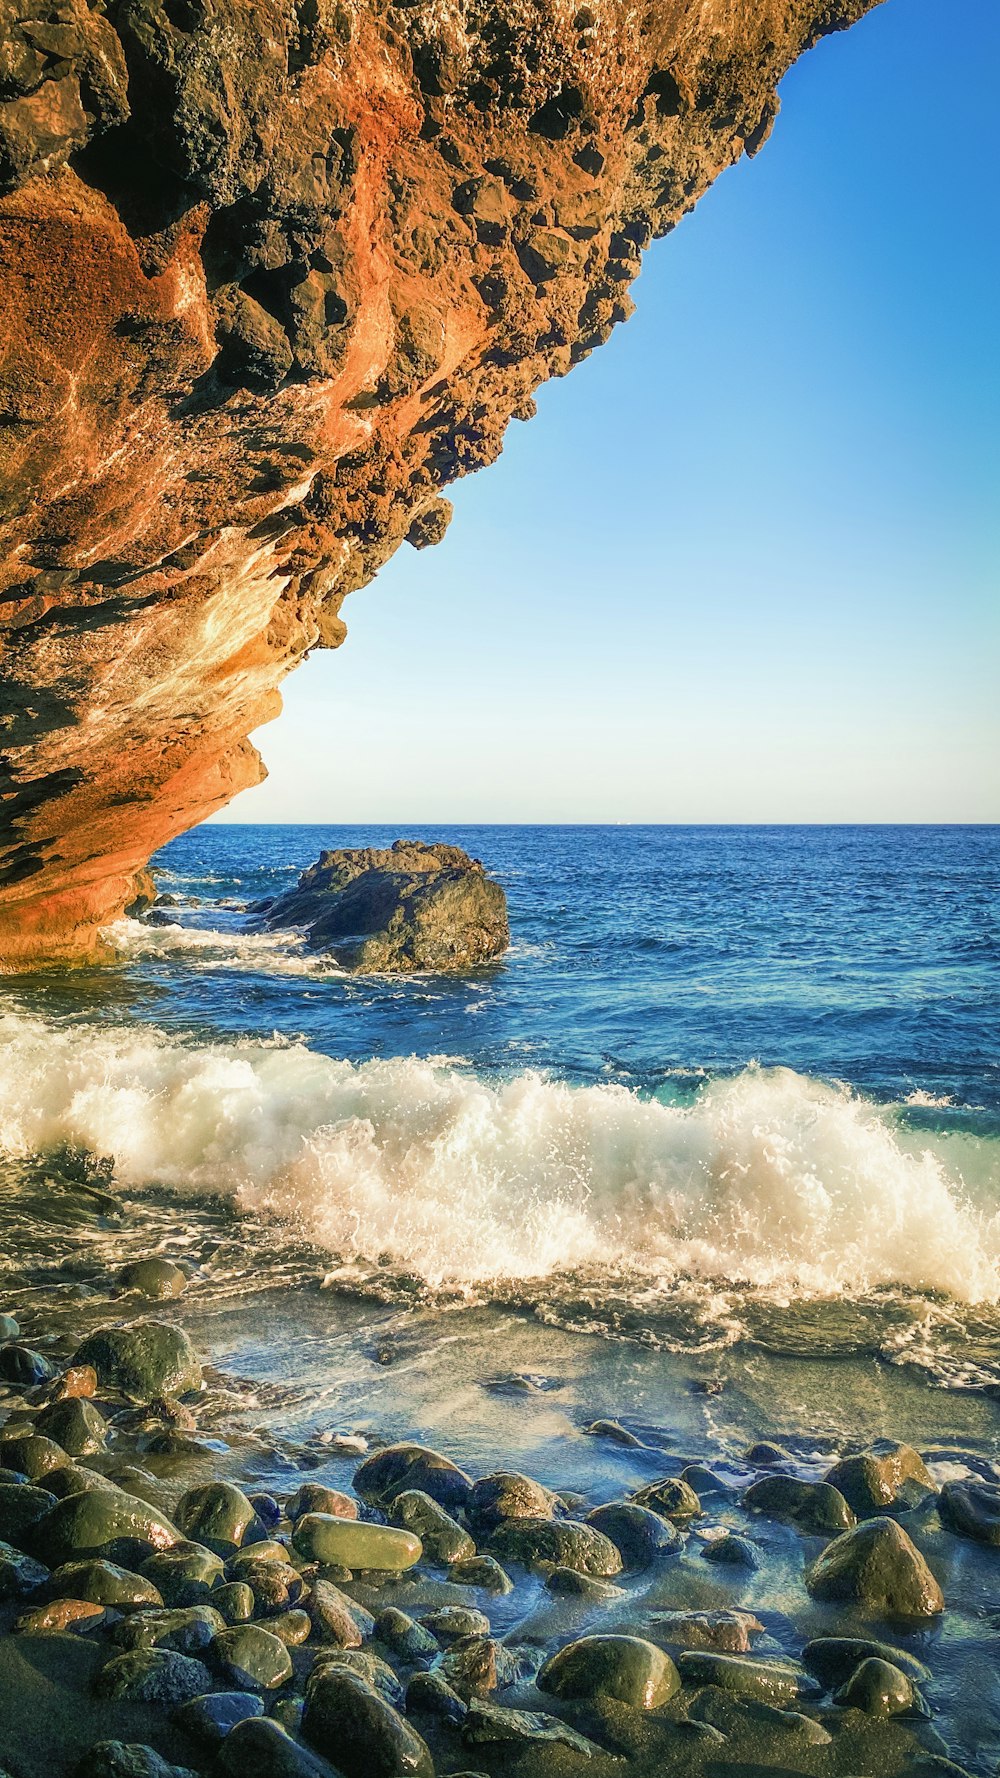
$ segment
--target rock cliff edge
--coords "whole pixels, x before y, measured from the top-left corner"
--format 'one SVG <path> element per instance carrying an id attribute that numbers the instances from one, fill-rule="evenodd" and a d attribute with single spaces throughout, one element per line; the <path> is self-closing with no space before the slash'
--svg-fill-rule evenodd
<path id="1" fill-rule="evenodd" d="M 648 241 L 669 231 L 722 169 L 763 144 L 776 114 L 780 76 L 821 35 L 853 23 L 877 0 L 583 0 L 375 0 L 51 0 L 0 0 L 0 968 L 91 954 L 103 925 L 131 903 L 150 852 L 263 776 L 248 734 L 279 711 L 279 681 L 309 649 L 343 641 L 342 606 L 406 539 L 418 548 L 440 540 L 451 512 L 443 488 L 498 456 L 508 421 L 531 417 L 533 389 L 587 356 L 631 310 L 627 291 Z"/>

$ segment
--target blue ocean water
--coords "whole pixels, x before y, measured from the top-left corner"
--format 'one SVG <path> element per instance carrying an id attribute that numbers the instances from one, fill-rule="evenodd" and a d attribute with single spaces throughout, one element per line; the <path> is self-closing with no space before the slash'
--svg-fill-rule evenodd
<path id="1" fill-rule="evenodd" d="M 953 1101 L 957 1116 L 994 1129 L 1000 1095 L 1000 827 L 571 827 L 425 827 L 419 837 L 458 844 L 480 858 L 506 887 L 513 945 L 504 962 L 469 979 L 367 981 L 289 973 L 282 957 L 221 942 L 216 952 L 161 944 L 123 964 L 120 991 L 136 1015 L 199 1033 L 299 1036 L 332 1057 L 463 1054 L 478 1070 L 501 1071 L 529 1064 L 576 1083 L 618 1079 L 648 1091 L 670 1079 L 736 1072 L 752 1061 L 844 1081 L 879 1098 L 903 1100 L 915 1094 Z M 169 915 L 187 929 L 237 938 L 246 923 L 242 905 L 282 890 L 327 847 L 391 844 L 400 830 L 380 827 L 206 825 L 166 846 L 154 861 L 161 888 L 179 899 Z"/>

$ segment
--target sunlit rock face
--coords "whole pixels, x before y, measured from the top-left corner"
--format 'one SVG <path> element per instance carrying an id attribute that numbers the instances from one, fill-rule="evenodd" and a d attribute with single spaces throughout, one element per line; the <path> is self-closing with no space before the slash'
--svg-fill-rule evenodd
<path id="1" fill-rule="evenodd" d="M 130 904 L 149 853 L 263 776 L 248 734 L 279 711 L 279 681 L 309 649 L 343 641 L 342 605 L 406 539 L 419 548 L 440 540 L 451 512 L 441 490 L 498 456 L 509 420 L 530 418 L 535 387 L 570 370 L 630 314 L 628 290 L 648 241 L 669 231 L 722 169 L 763 144 L 777 111 L 776 82 L 820 35 L 852 23 L 876 0 L 661 0 L 643 10 L 628 0 L 429 0 L 381 5 L 332 0 L 82 0 L 0 0 L 0 629 L 3 663 L 0 757 L 0 965 L 9 969 L 94 951 L 102 925 Z"/>

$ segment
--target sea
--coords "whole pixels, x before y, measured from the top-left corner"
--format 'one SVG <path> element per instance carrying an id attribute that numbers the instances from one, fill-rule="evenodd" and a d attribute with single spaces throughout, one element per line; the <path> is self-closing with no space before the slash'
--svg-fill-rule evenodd
<path id="1" fill-rule="evenodd" d="M 916 1444 L 937 1477 L 1000 1474 L 1000 827 L 373 826 L 208 824 L 167 845 L 153 861 L 160 898 L 151 916 L 116 923 L 102 966 L 6 980 L 0 1002 L 0 1304 L 68 1349 L 84 1330 L 123 1313 L 113 1281 L 125 1260 L 156 1252 L 186 1263 L 192 1283 L 178 1310 L 210 1365 L 219 1459 L 274 1486 L 311 1449 L 330 1475 L 376 1440 L 416 1436 L 478 1472 L 511 1466 L 601 1501 L 692 1459 L 735 1468 L 752 1440 L 777 1439 L 803 1474 L 822 1474 L 834 1455 L 887 1435 Z M 507 891 L 512 947 L 499 962 L 465 976 L 353 977 L 307 952 L 301 933 L 255 931 L 254 906 L 285 889 L 326 848 L 388 844 L 400 836 L 449 841 L 477 856 Z M 1000 1686 L 981 1687 L 982 1660 L 1000 1657 L 1000 1554 L 945 1536 L 935 1519 L 928 1533 L 950 1605 L 934 1654 L 939 1698 L 959 1758 L 1000 1757 Z M 781 1558 L 752 1594 L 770 1626 L 802 1621 L 801 1557 Z M 623 1425 L 631 1446 L 587 1433 L 601 1417 Z"/>

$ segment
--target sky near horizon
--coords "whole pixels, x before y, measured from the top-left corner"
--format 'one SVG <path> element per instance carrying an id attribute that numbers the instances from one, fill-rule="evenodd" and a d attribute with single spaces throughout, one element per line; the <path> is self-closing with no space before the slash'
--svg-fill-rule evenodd
<path id="1" fill-rule="evenodd" d="M 369 823 L 993 821 L 1000 819 L 1000 398 L 997 87 L 1000 70 L 1000 10 L 989 0 L 889 0 L 848 33 L 824 41 L 786 77 L 777 128 L 761 154 L 726 174 L 673 234 L 651 248 L 633 292 L 637 315 L 567 378 L 542 387 L 535 421 L 511 424 L 499 463 L 449 489 L 456 515 L 442 545 L 419 553 L 405 545 L 371 585 L 346 601 L 346 646 L 314 656 L 285 683 L 285 715 L 255 735 L 271 777 L 230 804 L 223 820 Z"/>

